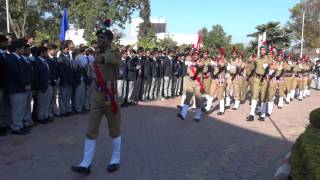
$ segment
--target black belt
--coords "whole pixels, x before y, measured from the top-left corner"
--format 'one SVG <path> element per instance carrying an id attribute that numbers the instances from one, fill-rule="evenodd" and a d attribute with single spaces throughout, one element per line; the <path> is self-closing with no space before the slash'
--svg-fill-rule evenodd
<path id="1" fill-rule="evenodd" d="M 285 77 L 292 77 L 293 74 L 285 74 Z"/>
<path id="2" fill-rule="evenodd" d="M 265 75 L 262 75 L 255 73 L 255 76 L 259 78 L 261 78 Z"/>

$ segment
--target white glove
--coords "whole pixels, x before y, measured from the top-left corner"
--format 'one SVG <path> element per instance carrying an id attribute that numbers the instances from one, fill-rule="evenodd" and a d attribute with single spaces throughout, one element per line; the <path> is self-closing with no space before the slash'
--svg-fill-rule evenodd
<path id="1" fill-rule="evenodd" d="M 269 75 L 272 75 L 274 72 L 274 70 L 270 70 L 269 73 Z"/>
<path id="2" fill-rule="evenodd" d="M 288 64 L 292 66 L 294 64 L 290 61 L 288 61 Z"/>
<path id="3" fill-rule="evenodd" d="M 269 65 L 270 64 L 263 64 L 263 68 L 266 69 Z"/>

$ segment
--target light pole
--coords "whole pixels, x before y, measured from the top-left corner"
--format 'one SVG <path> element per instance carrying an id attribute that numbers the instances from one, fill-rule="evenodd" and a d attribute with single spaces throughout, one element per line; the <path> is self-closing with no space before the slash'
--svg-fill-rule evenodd
<path id="1" fill-rule="evenodd" d="M 6 0 L 6 11 L 7 25 L 7 33 L 10 33 L 9 19 L 9 0 Z"/>
<path id="2" fill-rule="evenodd" d="M 303 55 L 303 51 L 304 39 L 304 28 L 305 18 L 305 14 L 306 10 L 303 11 L 302 24 L 302 29 L 301 42 L 300 57 L 301 59 Z"/>

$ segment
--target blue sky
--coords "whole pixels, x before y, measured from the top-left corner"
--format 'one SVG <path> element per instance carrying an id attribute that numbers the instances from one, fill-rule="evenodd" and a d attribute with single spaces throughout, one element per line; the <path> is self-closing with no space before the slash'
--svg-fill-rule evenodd
<path id="1" fill-rule="evenodd" d="M 253 32 L 254 32 L 257 25 L 266 23 L 270 21 L 278 21 L 284 24 L 289 20 L 290 14 L 289 9 L 293 7 L 296 4 L 300 2 L 300 0 L 269 0 L 267 1 L 255 0 L 197 0 L 193 1 L 179 0 L 150 0 L 151 6 L 151 17 L 163 17 L 167 18 L 167 24 L 168 32 L 173 33 L 195 33 L 204 26 L 211 30 L 212 25 L 221 24 L 226 32 L 232 36 L 232 43 L 241 42 L 248 43 L 250 39 L 245 36 Z M 138 17 L 137 13 L 132 17 Z"/>

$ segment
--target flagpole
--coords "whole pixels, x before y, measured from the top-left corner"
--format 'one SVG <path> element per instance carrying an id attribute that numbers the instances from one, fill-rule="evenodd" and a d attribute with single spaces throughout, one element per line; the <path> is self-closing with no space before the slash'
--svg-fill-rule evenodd
<path id="1" fill-rule="evenodd" d="M 8 1 L 10 0 L 6 0 L 6 12 L 7 26 L 7 33 L 10 33 L 9 17 L 9 2 Z"/>
<path id="2" fill-rule="evenodd" d="M 301 42 L 300 57 L 301 58 L 302 58 L 303 52 L 304 38 L 304 31 L 305 17 L 305 12 L 306 12 L 304 9 L 302 20 L 302 29 Z"/>

